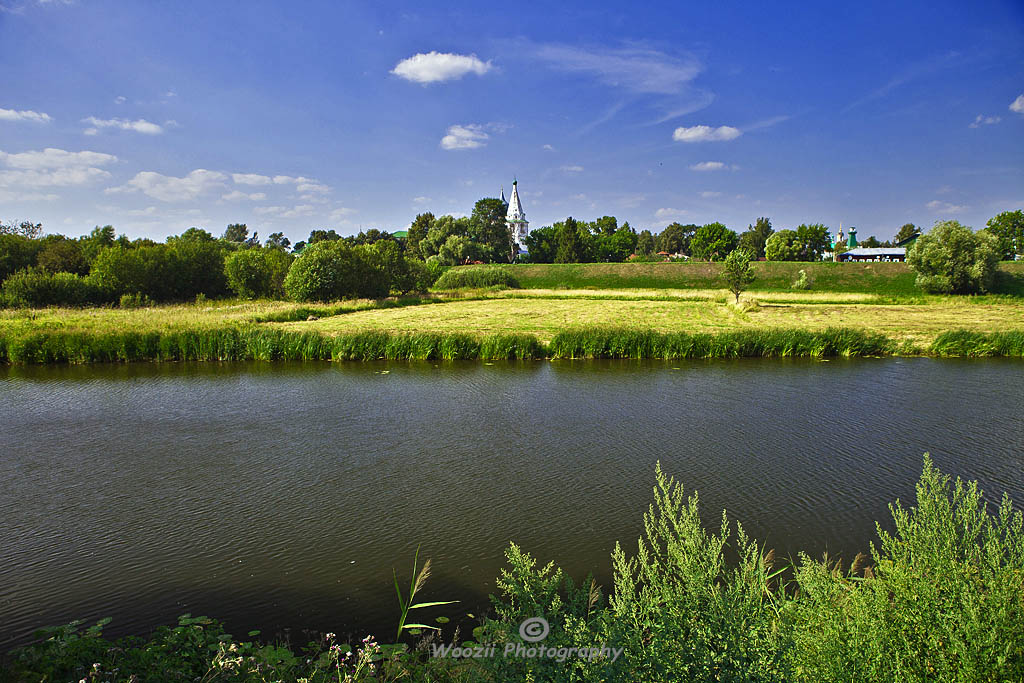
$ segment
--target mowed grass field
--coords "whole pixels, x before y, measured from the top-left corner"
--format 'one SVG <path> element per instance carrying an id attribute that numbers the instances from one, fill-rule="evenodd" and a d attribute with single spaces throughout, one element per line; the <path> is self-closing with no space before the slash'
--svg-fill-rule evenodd
<path id="1" fill-rule="evenodd" d="M 529 332 L 545 343 L 561 330 L 595 326 L 653 330 L 663 332 L 725 332 L 756 328 L 782 328 L 819 331 L 834 327 L 846 327 L 882 333 L 891 338 L 925 347 L 941 332 L 961 329 L 983 332 L 992 332 L 1024 329 L 1024 302 L 1002 297 L 957 298 L 953 297 L 920 297 L 913 303 L 878 303 L 877 298 L 855 293 L 845 298 L 836 294 L 799 293 L 747 294 L 734 306 L 727 291 L 707 291 L 674 297 L 656 289 L 648 295 L 639 290 L 609 290 L 569 294 L 554 290 L 496 292 L 483 298 L 451 299 L 435 305 L 358 311 L 312 321 L 281 323 L 281 328 L 334 334 L 376 330 L 395 332 L 463 332 L 482 335 L 503 332 Z"/>

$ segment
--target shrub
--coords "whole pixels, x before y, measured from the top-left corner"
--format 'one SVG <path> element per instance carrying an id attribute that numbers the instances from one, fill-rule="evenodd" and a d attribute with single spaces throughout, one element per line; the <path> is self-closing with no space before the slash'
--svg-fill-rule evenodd
<path id="1" fill-rule="evenodd" d="M 34 270 L 26 270 L 12 275 L 2 283 L 2 298 L 4 305 L 15 307 L 79 306 L 103 303 L 108 300 L 103 291 L 86 278 L 70 273 L 50 273 Z"/>
<path id="2" fill-rule="evenodd" d="M 279 249 L 253 248 L 233 252 L 225 259 L 223 268 L 230 289 L 243 298 L 283 298 L 285 294 L 284 283 L 290 265 L 295 258 Z"/>
<path id="3" fill-rule="evenodd" d="M 724 262 L 722 274 L 728 288 L 735 296 L 735 301 L 739 303 L 739 296 L 755 278 L 753 271 L 750 265 L 751 254 L 744 249 L 737 249 L 729 253 Z"/>
<path id="4" fill-rule="evenodd" d="M 969 294 L 990 291 L 995 282 L 996 272 L 999 259 L 997 240 L 985 231 L 975 232 L 956 221 L 939 221 L 928 234 L 920 236 L 909 250 L 907 256 L 907 263 L 917 273 L 916 282 L 922 290 L 932 293 Z"/>
<path id="5" fill-rule="evenodd" d="M 800 268 L 799 273 L 799 277 L 792 283 L 792 288 L 798 290 L 810 290 L 812 283 L 805 270 Z"/>
<path id="6" fill-rule="evenodd" d="M 214 298 L 225 296 L 229 291 L 228 283 L 225 273 L 225 258 L 227 251 L 223 243 L 196 239 L 178 239 L 167 245 L 167 258 L 173 265 L 173 275 L 172 298 L 180 301 L 193 300 L 199 293 Z M 280 275 L 283 280 L 284 271 Z"/>
<path id="7" fill-rule="evenodd" d="M 385 271 L 375 266 L 366 251 L 372 247 L 362 246 L 353 248 L 340 241 L 322 241 L 306 247 L 301 255 L 292 263 L 284 282 L 285 291 L 291 299 L 299 301 L 328 301 L 351 297 L 381 298 L 388 295 L 390 287 Z"/>
<path id="8" fill-rule="evenodd" d="M 447 290 L 466 288 L 501 287 L 518 288 L 518 283 L 507 269 L 491 266 L 483 267 L 467 267 L 453 268 L 446 271 L 434 284 L 434 289 Z"/>
<path id="9" fill-rule="evenodd" d="M 15 272 L 35 266 L 38 253 L 43 247 L 42 241 L 15 234 L 0 233 L 0 281 L 4 280 Z"/>
<path id="10" fill-rule="evenodd" d="M 178 275 L 178 265 L 167 245 L 144 246 L 131 249 L 118 245 L 102 250 L 94 261 L 88 279 L 94 284 L 107 292 L 111 299 L 115 300 L 125 294 L 143 294 L 156 301 L 167 301 L 175 297 L 176 291 L 175 282 Z"/>

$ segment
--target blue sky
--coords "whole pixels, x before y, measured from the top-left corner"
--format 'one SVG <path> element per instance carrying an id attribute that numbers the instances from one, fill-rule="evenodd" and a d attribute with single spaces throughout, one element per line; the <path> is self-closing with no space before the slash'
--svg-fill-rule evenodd
<path id="1" fill-rule="evenodd" d="M 419 211 L 462 214 L 518 177 L 526 215 L 534 228 L 571 216 L 587 219 L 609 214 L 655 232 L 674 220 L 701 224 L 717 220 L 740 232 L 759 216 L 770 216 L 777 229 L 813 221 L 888 238 L 906 221 L 927 227 L 949 217 L 979 229 L 997 212 L 1024 207 L 1024 4 L 1017 0 L 910 3 L 575 3 L 409 3 L 291 2 L 119 2 L 103 0 L 0 0 L 0 218 L 41 220 L 47 231 L 78 235 L 107 222 L 130 236 L 160 239 L 198 225 L 220 235 L 228 222 L 244 222 L 263 236 L 281 230 L 295 242 L 319 226 L 351 234 L 362 228 L 403 229 Z"/>

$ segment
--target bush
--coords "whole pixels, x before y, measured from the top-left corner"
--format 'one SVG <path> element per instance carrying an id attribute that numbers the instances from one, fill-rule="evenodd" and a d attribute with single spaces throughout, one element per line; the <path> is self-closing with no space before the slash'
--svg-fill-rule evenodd
<path id="1" fill-rule="evenodd" d="M 252 248 L 231 253 L 225 260 L 223 269 L 230 289 L 243 298 L 281 298 L 285 297 L 284 282 L 290 266 L 294 258 L 282 250 L 273 248 Z"/>
<path id="2" fill-rule="evenodd" d="M 383 269 L 375 265 L 367 246 L 351 247 L 340 241 L 322 241 L 306 247 L 301 255 L 292 263 L 284 282 L 285 291 L 291 299 L 298 301 L 327 301 L 353 297 L 380 298 L 388 295 L 391 286 Z"/>
<path id="3" fill-rule="evenodd" d="M 49 273 L 33 270 L 26 270 L 12 275 L 3 282 L 1 298 L 5 306 L 18 307 L 74 306 L 105 303 L 109 300 L 101 289 L 95 286 L 90 280 L 71 273 Z"/>
<path id="4" fill-rule="evenodd" d="M 975 232 L 956 221 L 941 221 L 927 234 L 920 236 L 908 251 L 907 262 L 912 269 L 917 272 L 916 283 L 923 290 L 930 293 L 969 294 L 990 291 L 994 285 L 999 258 L 997 240 L 985 231 Z"/>
<path id="5" fill-rule="evenodd" d="M 434 284 L 434 289 L 449 290 L 468 288 L 501 287 L 518 288 L 518 283 L 507 269 L 491 266 L 483 267 L 464 267 L 448 269 Z"/>
<path id="6" fill-rule="evenodd" d="M 222 243 L 213 241 L 185 240 L 179 239 L 167 245 L 167 258 L 173 265 L 174 272 L 173 276 L 172 299 L 180 301 L 192 300 L 201 293 L 212 298 L 228 295 L 229 289 L 224 267 L 227 250 Z M 282 280 L 287 267 L 286 265 L 281 275 Z"/>
<path id="7" fill-rule="evenodd" d="M 0 233 L 0 282 L 16 272 L 35 266 L 38 253 L 43 247 L 42 241 L 29 238 L 21 235 Z"/>
<path id="8" fill-rule="evenodd" d="M 798 290 L 810 290 L 812 283 L 805 270 L 800 268 L 799 273 L 799 277 L 792 283 L 792 288 Z"/>
<path id="9" fill-rule="evenodd" d="M 142 294 L 156 301 L 167 301 L 175 298 L 178 288 L 174 285 L 179 276 L 176 260 L 166 245 L 147 246 L 128 248 L 119 245 L 102 250 L 94 261 L 88 279 L 96 286 L 104 290 L 113 301 L 125 294 Z"/>

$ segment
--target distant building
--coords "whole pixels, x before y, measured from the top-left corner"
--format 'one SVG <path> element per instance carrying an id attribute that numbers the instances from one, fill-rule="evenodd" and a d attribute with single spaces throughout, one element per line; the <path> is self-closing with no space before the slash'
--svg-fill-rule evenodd
<path id="1" fill-rule="evenodd" d="M 529 233 L 529 224 L 526 219 L 518 193 L 517 184 L 517 180 L 514 180 L 511 195 L 507 203 L 508 207 L 506 215 L 506 223 L 512 234 L 516 253 L 519 254 L 527 254 L 528 250 L 525 243 L 525 239 Z M 504 199 L 504 194 L 502 188 L 502 199 Z"/>
<path id="2" fill-rule="evenodd" d="M 906 259 L 906 249 L 901 247 L 887 248 L 861 248 L 853 248 L 839 254 L 838 258 L 839 262 L 858 261 L 893 262 L 904 262 Z"/>

